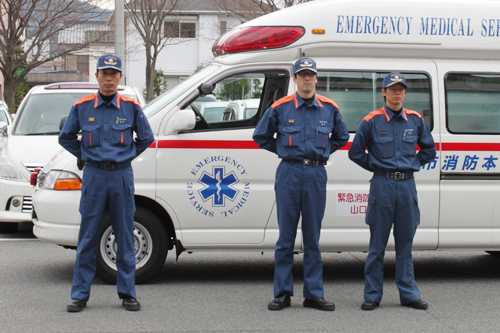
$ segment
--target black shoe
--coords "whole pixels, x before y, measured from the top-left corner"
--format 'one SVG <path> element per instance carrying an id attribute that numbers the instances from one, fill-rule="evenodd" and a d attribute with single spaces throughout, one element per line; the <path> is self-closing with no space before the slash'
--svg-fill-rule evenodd
<path id="1" fill-rule="evenodd" d="M 428 305 L 427 302 L 423 301 L 420 299 L 419 299 L 412 302 L 405 304 L 402 305 L 405 306 L 410 307 L 421 310 L 425 310 L 428 309 Z"/>
<path id="2" fill-rule="evenodd" d="M 373 310 L 380 305 L 379 304 L 379 303 L 373 300 L 367 300 L 361 305 L 361 309 L 364 310 Z"/>
<path id="3" fill-rule="evenodd" d="M 313 308 L 325 311 L 334 311 L 335 307 L 334 303 L 327 301 L 323 298 L 318 298 L 320 299 L 305 299 L 302 306 L 306 307 Z"/>
<path id="4" fill-rule="evenodd" d="M 76 298 L 73 298 L 69 304 L 67 306 L 67 312 L 79 312 L 83 310 L 86 306 L 86 301 L 81 300 Z"/>
<path id="5" fill-rule="evenodd" d="M 289 295 L 285 293 L 276 297 L 275 299 L 268 304 L 268 310 L 282 310 L 286 307 L 289 307 L 291 304 L 290 296 Z"/>
<path id="6" fill-rule="evenodd" d="M 135 298 L 127 296 L 125 296 L 122 300 L 122 304 L 125 309 L 129 311 L 139 311 L 141 306 L 140 305 L 140 304 Z"/>

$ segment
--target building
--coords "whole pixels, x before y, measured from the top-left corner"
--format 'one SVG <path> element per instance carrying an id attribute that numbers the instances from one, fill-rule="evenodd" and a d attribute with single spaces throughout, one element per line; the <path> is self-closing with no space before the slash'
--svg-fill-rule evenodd
<path id="1" fill-rule="evenodd" d="M 215 40 L 223 34 L 241 23 L 239 19 L 227 14 L 221 13 L 220 8 L 214 1 L 182 0 L 181 5 L 168 17 L 164 20 L 162 32 L 168 39 L 168 45 L 161 51 L 156 63 L 156 70 L 162 70 L 167 83 L 167 90 L 172 88 L 209 62 L 213 57 L 211 49 Z M 127 80 L 126 84 L 135 86 L 144 90 L 146 86 L 146 60 L 144 42 L 129 18 L 126 25 L 128 33 L 126 34 Z"/>

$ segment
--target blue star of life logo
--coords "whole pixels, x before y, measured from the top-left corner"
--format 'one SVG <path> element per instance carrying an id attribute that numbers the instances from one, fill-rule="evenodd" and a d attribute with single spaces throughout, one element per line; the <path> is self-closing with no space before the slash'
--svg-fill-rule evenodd
<path id="1" fill-rule="evenodd" d="M 225 172 L 225 167 L 218 166 L 214 166 L 212 175 L 204 171 L 198 182 L 204 185 L 204 188 L 198 191 L 203 200 L 206 201 L 212 198 L 212 206 L 225 206 L 225 198 L 234 201 L 239 191 L 232 186 L 239 182 L 233 170 L 227 174 Z"/>

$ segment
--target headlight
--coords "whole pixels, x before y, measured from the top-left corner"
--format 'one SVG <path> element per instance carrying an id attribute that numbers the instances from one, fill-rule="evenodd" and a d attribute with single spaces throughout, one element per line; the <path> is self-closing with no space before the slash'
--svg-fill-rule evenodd
<path id="1" fill-rule="evenodd" d="M 10 180 L 23 181 L 27 181 L 27 180 L 14 166 L 9 160 L 6 155 L 2 154 L 0 157 L 0 178 Z"/>
<path id="2" fill-rule="evenodd" d="M 82 183 L 81 178 L 77 175 L 71 172 L 58 170 L 50 170 L 46 175 L 42 175 L 39 179 L 39 188 L 53 190 L 80 190 Z"/>

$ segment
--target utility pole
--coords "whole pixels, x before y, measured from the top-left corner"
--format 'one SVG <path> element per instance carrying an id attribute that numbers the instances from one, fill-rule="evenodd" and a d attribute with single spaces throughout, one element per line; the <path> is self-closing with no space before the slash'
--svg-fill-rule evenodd
<path id="1" fill-rule="evenodd" d="M 115 54 L 122 59 L 122 69 L 123 77 L 122 84 L 127 85 L 127 64 L 125 54 L 125 35 L 124 12 L 124 0 L 115 0 Z"/>

